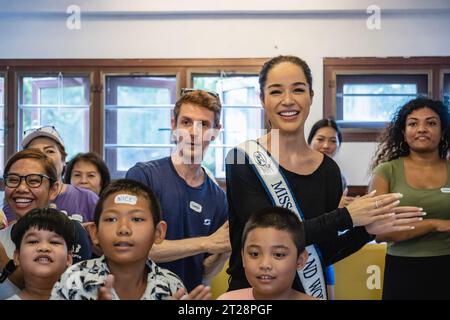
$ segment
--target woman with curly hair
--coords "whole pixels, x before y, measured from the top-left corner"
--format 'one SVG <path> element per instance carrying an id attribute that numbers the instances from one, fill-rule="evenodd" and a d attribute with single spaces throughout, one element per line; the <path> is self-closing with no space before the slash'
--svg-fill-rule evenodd
<path id="1" fill-rule="evenodd" d="M 446 160 L 450 139 L 450 111 L 442 102 L 423 98 L 418 98 L 408 102 L 398 110 L 382 137 L 372 165 L 373 177 L 369 188 L 380 194 L 399 192 L 403 194 L 400 205 L 410 205 L 422 207 L 427 214 L 424 220 L 413 223 L 414 229 L 376 235 L 377 241 L 388 241 L 384 279 L 383 299 L 450 299 L 450 163 Z"/>

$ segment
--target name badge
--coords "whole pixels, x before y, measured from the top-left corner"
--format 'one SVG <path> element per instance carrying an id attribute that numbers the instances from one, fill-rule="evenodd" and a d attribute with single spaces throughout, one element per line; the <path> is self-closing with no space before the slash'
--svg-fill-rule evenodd
<path id="1" fill-rule="evenodd" d="M 114 203 L 119 204 L 125 204 L 136 205 L 137 201 L 137 197 L 133 195 L 125 194 L 119 194 L 115 197 L 114 202 Z"/>
<path id="2" fill-rule="evenodd" d="M 193 201 L 190 201 L 189 205 L 190 209 L 191 209 L 199 213 L 203 212 L 202 211 L 202 206 L 199 204 Z"/>
<path id="3" fill-rule="evenodd" d="M 69 218 L 73 220 L 75 220 L 81 223 L 83 222 L 83 216 L 79 214 L 74 214 L 69 217 Z"/>
<path id="4" fill-rule="evenodd" d="M 441 188 L 441 192 L 444 193 L 450 193 L 450 188 Z"/>

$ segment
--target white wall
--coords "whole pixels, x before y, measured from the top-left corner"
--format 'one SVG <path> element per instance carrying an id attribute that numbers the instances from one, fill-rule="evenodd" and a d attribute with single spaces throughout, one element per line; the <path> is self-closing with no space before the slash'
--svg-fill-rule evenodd
<path id="1" fill-rule="evenodd" d="M 16 1 L 2 0 L 0 4 L 0 58 L 201 58 L 270 57 L 280 54 L 292 54 L 300 56 L 309 63 L 313 71 L 315 98 L 306 129 L 322 117 L 323 89 L 323 57 L 400 56 L 450 56 L 450 1 L 389 0 L 369 1 L 358 0 L 336 1 L 332 0 L 310 1 L 279 0 L 275 2 L 256 0 L 243 1 L 169 0 L 138 1 L 98 0 L 69 1 L 31 0 Z M 367 167 L 375 147 L 375 143 L 344 143 L 338 157 L 338 162 L 347 176 L 350 185 L 367 184 Z M 66 26 L 67 15 L 66 8 L 73 3 L 81 8 L 81 30 L 69 30 Z M 381 30 L 369 30 L 365 22 L 370 15 L 366 13 L 366 8 L 373 3 L 381 8 Z"/>

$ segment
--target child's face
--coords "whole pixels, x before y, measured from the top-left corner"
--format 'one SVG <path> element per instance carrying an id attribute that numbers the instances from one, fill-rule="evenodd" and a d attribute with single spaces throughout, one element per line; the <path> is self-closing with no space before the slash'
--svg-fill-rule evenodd
<path id="1" fill-rule="evenodd" d="M 16 250 L 14 256 L 15 264 L 21 267 L 26 277 L 30 276 L 42 278 L 52 278 L 55 282 L 60 276 L 72 263 L 72 257 L 68 250 L 64 238 L 52 231 L 45 230 L 32 227 L 25 233 L 20 246 L 20 251 Z"/>
<path id="2" fill-rule="evenodd" d="M 141 196 L 136 196 L 125 191 L 121 191 L 110 195 L 106 199 L 103 205 L 103 210 L 101 213 L 98 226 L 93 235 L 93 240 L 95 244 L 99 244 L 102 249 L 105 256 L 108 260 L 117 264 L 127 264 L 147 259 L 148 255 L 153 243 L 159 243 L 163 241 L 165 234 L 165 222 L 160 222 L 155 228 L 147 199 Z"/>
<path id="3" fill-rule="evenodd" d="M 286 231 L 270 228 L 256 228 L 250 231 L 247 236 L 242 253 L 244 269 L 248 281 L 253 288 L 254 292 L 268 299 L 279 297 L 286 293 L 292 286 L 296 273 L 297 269 L 302 267 L 306 261 L 306 251 L 297 258 L 297 249 L 290 234 Z"/>

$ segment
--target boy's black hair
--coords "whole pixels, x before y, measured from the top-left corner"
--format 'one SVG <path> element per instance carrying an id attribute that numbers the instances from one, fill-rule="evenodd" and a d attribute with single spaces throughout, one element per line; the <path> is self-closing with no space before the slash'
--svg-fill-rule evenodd
<path id="1" fill-rule="evenodd" d="M 94 218 L 95 225 L 98 227 L 104 203 L 108 197 L 112 194 L 119 192 L 125 192 L 130 193 L 136 196 L 141 196 L 145 198 L 149 204 L 149 209 L 153 218 L 153 222 L 155 226 L 161 221 L 161 210 L 160 205 L 158 200 L 151 189 L 147 186 L 137 181 L 129 179 L 121 179 L 114 181 L 105 188 L 101 193 L 95 209 Z"/>
<path id="2" fill-rule="evenodd" d="M 75 223 L 66 215 L 57 209 L 45 207 L 47 208 L 36 208 L 31 210 L 14 224 L 11 231 L 11 238 L 15 245 L 17 250 L 20 250 L 20 245 L 25 234 L 29 229 L 34 227 L 40 230 L 45 230 L 54 232 L 63 238 L 65 241 L 68 251 L 72 251 L 74 246 L 77 241 L 77 233 Z"/>
<path id="3" fill-rule="evenodd" d="M 251 215 L 244 228 L 242 239 L 242 248 L 244 248 L 246 239 L 250 231 L 257 228 L 271 228 L 288 232 L 291 236 L 294 243 L 297 249 L 297 257 L 305 250 L 305 234 L 303 224 L 294 212 L 288 209 L 281 207 L 273 207 L 267 207 L 255 212 Z"/>

